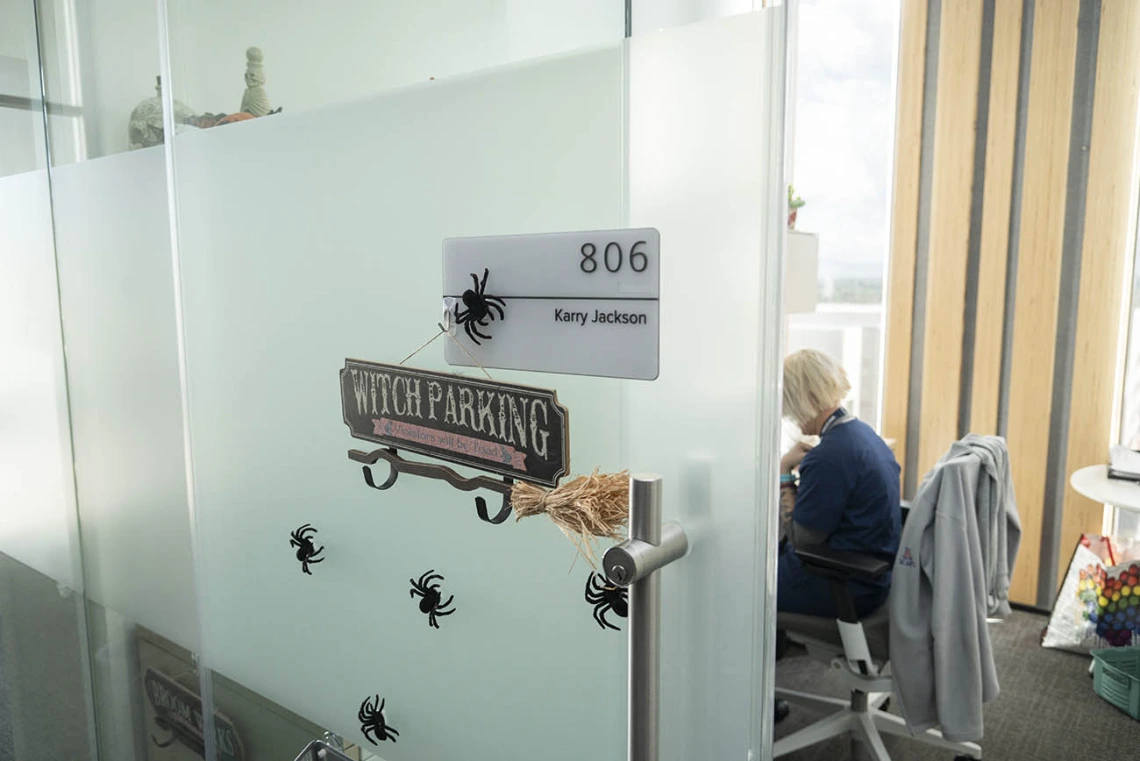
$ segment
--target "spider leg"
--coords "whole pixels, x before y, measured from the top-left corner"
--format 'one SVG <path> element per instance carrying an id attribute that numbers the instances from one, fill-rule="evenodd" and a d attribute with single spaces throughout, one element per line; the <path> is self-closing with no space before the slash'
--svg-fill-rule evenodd
<path id="1" fill-rule="evenodd" d="M 442 614 L 439 612 L 452 602 L 454 598 L 454 594 L 445 601 L 436 605 L 435 610 L 437 614 Z"/>
<path id="2" fill-rule="evenodd" d="M 584 591 L 585 600 L 590 603 L 595 603 L 602 602 L 604 598 L 600 591 L 595 590 L 592 584 L 593 580 L 593 574 L 591 574 L 587 581 Z"/>
<path id="3" fill-rule="evenodd" d="M 438 589 L 438 584 L 433 585 L 431 582 L 436 579 L 441 580 L 445 580 L 443 576 L 438 574 L 432 574 L 422 581 L 423 586 L 433 589 Z"/>
<path id="4" fill-rule="evenodd" d="M 489 276 L 489 269 L 485 268 L 483 277 L 481 283 L 478 283 L 477 291 L 479 295 L 483 295 L 485 291 L 486 285 L 487 280 Z"/>
<path id="5" fill-rule="evenodd" d="M 596 623 L 598 623 L 599 627 L 605 629 L 606 625 L 601 615 L 601 611 L 604 606 L 602 605 L 596 605 L 593 610 L 593 616 Z"/>
<path id="6" fill-rule="evenodd" d="M 301 547 L 302 545 L 295 537 L 290 540 L 290 546 L 293 547 Z"/>
<path id="7" fill-rule="evenodd" d="M 324 546 L 322 545 L 321 547 L 317 549 L 312 552 L 310 558 L 313 558 L 320 554 L 324 550 Z"/>
<path id="8" fill-rule="evenodd" d="M 491 340 L 492 337 L 479 332 L 476 326 L 482 323 L 477 323 L 469 322 L 465 327 L 467 328 L 469 333 L 473 331 L 476 335 L 485 340 Z M 487 326 L 483 325 L 485 327 Z"/>
<path id="9" fill-rule="evenodd" d="M 481 345 L 481 343 L 476 336 L 477 330 L 473 332 L 473 323 L 470 321 L 468 321 L 464 323 L 463 322 L 465 331 L 470 339 L 477 345 Z"/>
<path id="10" fill-rule="evenodd" d="M 429 614 L 429 626 L 434 628 L 439 629 L 439 625 L 436 619 L 436 613 L 432 610 Z"/>
<path id="11" fill-rule="evenodd" d="M 374 745 L 378 745 L 378 741 L 372 737 L 369 733 L 371 732 L 375 732 L 375 728 L 370 725 L 366 725 L 362 727 L 362 732 L 366 739 Z"/>
<path id="12" fill-rule="evenodd" d="M 433 578 L 439 575 L 435 574 L 434 569 L 430 569 L 430 570 L 422 575 L 421 576 L 418 582 L 418 586 L 422 588 L 427 588 L 428 583 Z"/>
<path id="13" fill-rule="evenodd" d="M 592 601 L 596 602 L 600 601 L 604 588 L 598 583 L 596 574 L 591 573 L 588 577 L 585 589 L 588 600 L 590 596 L 596 596 L 600 598 Z"/>
<path id="14" fill-rule="evenodd" d="M 312 575 L 309 569 L 309 565 L 308 561 L 302 561 L 302 569 L 304 574 Z"/>
<path id="15" fill-rule="evenodd" d="M 607 604 L 601 608 L 601 613 L 600 611 L 599 617 L 603 624 L 608 628 L 614 630 L 620 631 L 619 627 L 612 624 L 606 619 L 605 614 L 613 608 Z"/>
<path id="16" fill-rule="evenodd" d="M 487 304 L 488 310 L 488 314 L 494 321 L 494 311 L 497 311 L 500 320 L 505 319 L 505 314 L 501 306 L 488 299 Z"/>
<path id="17" fill-rule="evenodd" d="M 461 324 L 467 322 L 470 318 L 470 311 L 466 309 L 460 310 L 457 304 L 455 307 L 455 315 L 457 323 Z"/>
<path id="18" fill-rule="evenodd" d="M 324 558 L 316 558 L 310 557 L 307 562 L 311 564 L 316 563 L 323 562 Z"/>
<path id="19" fill-rule="evenodd" d="M 398 736 L 399 732 L 395 729 L 393 727 L 387 726 L 386 725 L 385 729 L 387 733 L 392 734 Z M 395 740 L 392 741 L 395 742 Z"/>
<path id="20" fill-rule="evenodd" d="M 379 702 L 379 704 L 375 712 L 382 715 L 386 702 L 386 698 L 382 700 L 380 699 L 379 695 L 375 695 L 375 700 Z"/>

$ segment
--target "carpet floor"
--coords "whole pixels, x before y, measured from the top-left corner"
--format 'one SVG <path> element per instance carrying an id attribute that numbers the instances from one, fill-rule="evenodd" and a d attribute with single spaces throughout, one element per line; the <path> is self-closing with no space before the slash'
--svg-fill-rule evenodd
<path id="1" fill-rule="evenodd" d="M 1140 723 L 1094 694 L 1088 657 L 1039 647 L 1039 641 L 1046 617 L 1017 610 L 1005 620 L 989 627 L 1001 689 L 1000 695 L 984 707 L 985 736 L 981 743 L 984 759 L 994 761 L 1134 761 L 1140 757 Z M 803 655 L 803 650 L 795 650 L 777 664 L 776 686 L 840 698 L 847 696 L 835 673 Z M 950 761 L 954 754 L 921 746 L 906 738 L 884 737 L 884 742 L 893 761 Z M 782 761 L 839 761 L 853 757 L 853 749 L 849 738 L 837 738 L 783 757 Z M 791 715 L 776 727 L 777 740 L 821 717 L 794 706 Z"/>

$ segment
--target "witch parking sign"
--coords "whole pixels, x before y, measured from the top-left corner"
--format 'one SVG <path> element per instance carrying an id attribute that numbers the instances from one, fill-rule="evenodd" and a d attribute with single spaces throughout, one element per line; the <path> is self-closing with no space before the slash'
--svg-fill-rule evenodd
<path id="1" fill-rule="evenodd" d="M 569 467 L 569 411 L 559 403 L 555 391 L 410 368 L 404 366 L 347 359 L 340 373 L 343 417 L 353 437 L 537 484 L 556 486 Z"/>

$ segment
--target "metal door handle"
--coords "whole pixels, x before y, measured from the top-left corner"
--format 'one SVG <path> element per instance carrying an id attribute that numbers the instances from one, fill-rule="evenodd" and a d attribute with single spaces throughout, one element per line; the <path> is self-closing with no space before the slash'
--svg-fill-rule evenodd
<path id="1" fill-rule="evenodd" d="M 629 698 L 628 761 L 657 761 L 659 756 L 659 685 L 660 585 L 659 569 L 685 555 L 689 548 L 687 536 L 677 523 L 662 524 L 662 481 L 660 476 L 634 474 L 630 480 L 630 539 L 607 550 L 603 558 L 603 567 L 608 579 L 616 585 L 629 588 Z"/>

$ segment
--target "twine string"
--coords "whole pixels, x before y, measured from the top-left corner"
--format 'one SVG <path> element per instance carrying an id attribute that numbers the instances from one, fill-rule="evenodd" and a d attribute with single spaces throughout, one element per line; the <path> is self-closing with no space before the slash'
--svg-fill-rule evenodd
<path id="1" fill-rule="evenodd" d="M 477 358 L 472 355 L 463 344 L 456 339 L 442 324 L 437 323 L 438 332 L 405 358 L 398 364 L 402 366 L 437 340 L 442 335 L 446 334 L 464 353 L 483 373 L 489 380 L 495 381 L 486 369 Z"/>

